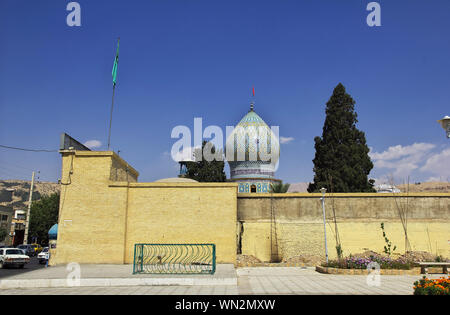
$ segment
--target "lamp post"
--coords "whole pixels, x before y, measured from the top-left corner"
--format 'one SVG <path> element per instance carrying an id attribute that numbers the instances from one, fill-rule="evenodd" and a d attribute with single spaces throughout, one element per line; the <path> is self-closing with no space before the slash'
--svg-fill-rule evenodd
<path id="1" fill-rule="evenodd" d="M 450 138 L 450 116 L 446 116 L 440 120 L 437 121 L 442 127 L 446 132 L 446 133 L 447 138 Z"/>
<path id="2" fill-rule="evenodd" d="M 324 231 L 325 246 L 326 262 L 328 266 L 328 255 L 327 244 L 326 227 L 326 221 L 325 210 L 325 206 L 324 202 L 325 200 L 325 196 L 326 188 L 321 188 L 320 190 L 322 194 L 321 200 L 322 204 L 323 215 Z"/>

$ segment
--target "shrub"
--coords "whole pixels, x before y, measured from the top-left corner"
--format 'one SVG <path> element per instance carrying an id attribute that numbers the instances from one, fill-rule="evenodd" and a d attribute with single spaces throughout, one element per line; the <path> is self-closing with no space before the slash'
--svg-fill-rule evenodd
<path id="1" fill-rule="evenodd" d="M 414 295 L 450 295 L 450 275 L 446 280 L 445 276 L 439 279 L 431 280 L 433 279 L 428 279 L 424 276 L 421 280 L 414 282 Z"/>

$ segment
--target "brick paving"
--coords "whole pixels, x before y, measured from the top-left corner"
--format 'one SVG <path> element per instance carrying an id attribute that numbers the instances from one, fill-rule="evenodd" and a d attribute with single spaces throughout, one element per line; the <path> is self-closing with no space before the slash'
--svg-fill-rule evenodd
<path id="1" fill-rule="evenodd" d="M 380 286 L 369 286 L 366 282 L 366 276 L 354 275 L 330 275 L 317 273 L 311 268 L 279 267 L 246 267 L 237 269 L 238 285 L 196 286 L 139 286 L 117 287 L 87 287 L 53 288 L 13 289 L 0 290 L 0 295 L 20 295 L 35 294 L 50 295 L 54 294 L 71 295 L 94 295 L 98 294 L 115 295 L 232 295 L 271 294 L 294 294 L 298 295 L 309 294 L 364 294 L 377 295 L 381 294 L 398 295 L 408 295 L 413 293 L 413 282 L 421 278 L 419 276 L 403 275 L 405 276 L 381 275 Z M 433 279 L 444 275 L 432 275 Z"/>

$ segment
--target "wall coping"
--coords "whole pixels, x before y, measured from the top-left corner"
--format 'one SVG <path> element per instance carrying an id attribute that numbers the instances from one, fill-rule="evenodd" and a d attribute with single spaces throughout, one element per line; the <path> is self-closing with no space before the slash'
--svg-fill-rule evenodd
<path id="1" fill-rule="evenodd" d="M 198 182 L 175 182 L 171 183 L 165 182 L 147 182 L 143 183 L 129 182 L 120 182 L 110 181 L 109 187 L 118 187 L 141 188 L 176 188 L 180 187 L 187 188 L 196 188 L 200 187 L 207 188 L 236 188 L 237 191 L 238 184 L 226 182 L 214 182 L 210 183 Z"/>
<path id="2" fill-rule="evenodd" d="M 137 171 L 129 164 L 116 153 L 113 151 L 92 151 L 70 150 L 60 150 L 61 155 L 63 155 L 74 154 L 75 156 L 92 157 L 111 157 L 127 168 L 132 173 L 137 177 L 139 176 L 139 172 Z"/>
<path id="3" fill-rule="evenodd" d="M 380 198 L 393 197 L 391 198 L 418 197 L 441 197 L 450 198 L 450 193 L 433 193 L 435 192 L 426 193 L 420 192 L 422 193 L 326 193 L 324 198 L 359 198 L 363 197 Z M 250 198 L 318 198 L 322 197 L 322 193 L 239 193 L 237 197 L 243 199 Z"/>

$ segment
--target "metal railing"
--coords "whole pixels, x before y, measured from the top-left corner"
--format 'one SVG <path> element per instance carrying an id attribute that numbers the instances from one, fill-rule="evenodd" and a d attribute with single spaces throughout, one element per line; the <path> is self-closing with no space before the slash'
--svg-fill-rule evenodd
<path id="1" fill-rule="evenodd" d="M 214 274 L 216 267 L 216 251 L 215 244 L 135 244 L 134 253 L 133 270 L 133 274 Z"/>

